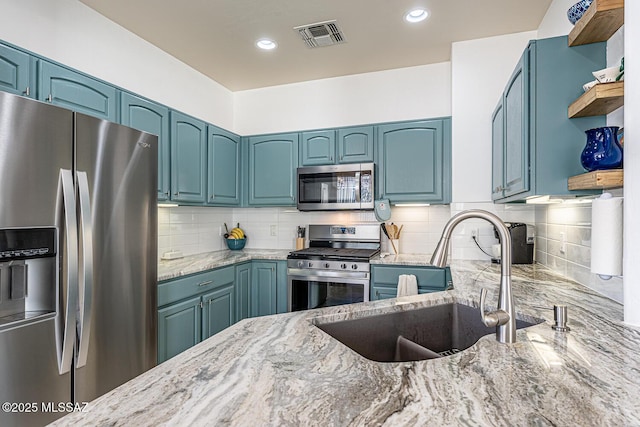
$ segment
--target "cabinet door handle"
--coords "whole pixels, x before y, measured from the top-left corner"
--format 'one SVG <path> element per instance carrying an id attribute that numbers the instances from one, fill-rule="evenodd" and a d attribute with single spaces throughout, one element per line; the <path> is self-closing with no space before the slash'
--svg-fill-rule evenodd
<path id="1" fill-rule="evenodd" d="M 179 192 L 175 192 L 177 193 L 174 193 L 174 196 L 179 196 Z"/>
<path id="2" fill-rule="evenodd" d="M 202 310 L 204 307 L 204 305 L 202 301 L 199 303 L 199 306 Z"/>
<path id="3" fill-rule="evenodd" d="M 28 85 L 25 90 L 24 92 L 23 90 L 23 94 L 26 96 L 30 96 L 30 88 Z"/>
<path id="4" fill-rule="evenodd" d="M 210 200 L 214 200 L 214 195 L 210 195 L 209 201 Z"/>
<path id="5" fill-rule="evenodd" d="M 208 280 L 210 281 L 205 281 L 198 284 L 199 287 L 206 286 L 214 283 L 213 282 L 212 280 Z"/>
<path id="6" fill-rule="evenodd" d="M 50 93 L 46 99 L 47 102 L 52 103 L 52 96 Z"/>
<path id="7" fill-rule="evenodd" d="M 170 196 L 170 192 L 168 191 L 167 190 L 164 194 L 168 197 L 167 198 Z"/>

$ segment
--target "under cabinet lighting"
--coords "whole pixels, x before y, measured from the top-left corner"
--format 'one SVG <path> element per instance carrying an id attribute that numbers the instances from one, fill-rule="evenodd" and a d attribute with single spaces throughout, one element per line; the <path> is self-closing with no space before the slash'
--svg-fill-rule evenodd
<path id="1" fill-rule="evenodd" d="M 392 205 L 400 207 L 419 207 L 430 206 L 430 204 L 428 203 L 395 203 Z"/>
<path id="2" fill-rule="evenodd" d="M 157 204 L 158 208 L 171 208 L 178 207 L 179 205 L 175 203 L 159 203 Z"/>
<path id="3" fill-rule="evenodd" d="M 424 9 L 415 9 L 405 14 L 405 19 L 407 22 L 414 23 L 420 22 L 426 19 L 429 15 L 429 13 Z"/>

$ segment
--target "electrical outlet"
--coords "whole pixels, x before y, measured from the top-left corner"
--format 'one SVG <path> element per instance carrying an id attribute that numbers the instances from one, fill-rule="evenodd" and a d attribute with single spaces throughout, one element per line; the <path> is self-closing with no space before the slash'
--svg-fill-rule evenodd
<path id="1" fill-rule="evenodd" d="M 270 236 L 276 236 L 277 234 L 277 225 L 270 225 Z"/>
<path id="2" fill-rule="evenodd" d="M 566 254 L 566 245 L 567 241 L 566 234 L 565 232 L 560 232 L 561 242 L 560 253 L 562 254 Z"/>
<path id="3" fill-rule="evenodd" d="M 479 228 L 473 228 L 471 231 L 471 235 L 473 241 L 474 238 L 477 239 L 479 238 Z"/>

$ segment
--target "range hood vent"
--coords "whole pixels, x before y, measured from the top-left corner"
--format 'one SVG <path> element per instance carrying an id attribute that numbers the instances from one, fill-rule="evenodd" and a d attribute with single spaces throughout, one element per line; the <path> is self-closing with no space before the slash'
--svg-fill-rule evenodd
<path id="1" fill-rule="evenodd" d="M 307 46 L 311 48 L 329 46 L 346 42 L 344 34 L 339 27 L 336 20 L 335 20 L 334 20 L 294 27 L 294 30 L 297 31 Z"/>

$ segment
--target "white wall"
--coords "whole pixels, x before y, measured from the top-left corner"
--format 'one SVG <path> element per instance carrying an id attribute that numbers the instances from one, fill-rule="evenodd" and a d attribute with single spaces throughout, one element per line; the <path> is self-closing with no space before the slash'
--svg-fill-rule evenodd
<path id="1" fill-rule="evenodd" d="M 637 41 L 640 40 L 640 1 L 626 1 L 625 6 L 625 32 L 624 36 L 625 56 L 625 108 L 624 115 L 625 119 L 624 174 L 624 258 L 623 262 L 624 276 L 624 317 L 626 322 L 635 325 L 640 326 L 640 270 L 640 239 L 640 222 L 638 222 L 638 212 L 640 212 L 640 147 L 635 146 L 635 139 L 640 140 L 640 123 L 638 119 L 640 115 L 640 46 Z"/>
<path id="2" fill-rule="evenodd" d="M 538 38 L 546 38 L 566 35 L 572 30 L 573 26 L 569 21 L 567 17 L 567 11 L 572 5 L 576 3 L 576 0 L 554 0 L 549 7 L 538 29 Z"/>
<path id="3" fill-rule="evenodd" d="M 491 147 L 491 116 L 504 89 L 506 83 L 529 41 L 536 38 L 536 32 L 532 31 L 503 36 L 453 43 L 452 48 L 452 155 L 453 162 L 452 197 L 453 202 L 484 202 L 491 201 L 491 170 L 492 166 Z M 473 171 L 473 179 L 469 179 L 469 173 Z"/>
<path id="4" fill-rule="evenodd" d="M 2 12 L 0 16 L 0 39 L 4 40 L 149 98 L 227 129 L 233 130 L 233 93 L 222 86 L 94 11 L 76 0 L 14 0 L 2 2 Z"/>
<path id="5" fill-rule="evenodd" d="M 239 134 L 246 135 L 311 129 L 446 116 L 451 116 L 451 63 L 443 63 L 318 80 L 251 90 L 235 92 L 234 127 Z"/>

